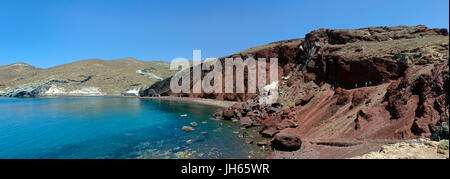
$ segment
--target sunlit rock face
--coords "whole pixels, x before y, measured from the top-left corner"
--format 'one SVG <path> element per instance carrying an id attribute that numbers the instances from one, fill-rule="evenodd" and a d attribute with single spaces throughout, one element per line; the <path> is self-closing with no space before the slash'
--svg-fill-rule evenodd
<path id="1" fill-rule="evenodd" d="M 423 137 L 429 138 L 436 125 L 449 120 L 448 107 L 448 80 L 449 38 L 447 29 L 431 29 L 421 25 L 416 26 L 376 27 L 343 30 L 321 29 L 308 33 L 305 38 L 282 41 L 256 47 L 218 59 L 223 65 L 226 58 L 278 58 L 278 95 L 279 105 L 262 105 L 258 102 L 267 98 L 259 93 L 179 93 L 175 94 L 170 91 L 168 80 L 161 81 L 142 91 L 142 96 L 159 94 L 163 95 L 207 98 L 242 102 L 245 107 L 241 109 L 230 108 L 222 114 L 225 118 L 235 120 L 242 117 L 250 117 L 254 124 L 260 125 L 263 134 L 270 137 L 276 135 L 285 124 L 291 124 L 304 139 L 410 139 Z M 249 79 L 245 72 L 244 81 Z M 209 73 L 205 71 L 202 76 Z"/>
<path id="2" fill-rule="evenodd" d="M 45 92 L 45 95 L 52 96 L 66 95 L 67 93 L 65 89 L 64 88 L 53 85 Z"/>
<path id="3" fill-rule="evenodd" d="M 67 94 L 72 95 L 81 95 L 85 96 L 83 95 L 90 96 L 101 96 L 103 95 L 100 90 L 99 88 L 93 87 L 86 87 L 84 88 L 83 88 L 76 90 L 71 91 Z"/>

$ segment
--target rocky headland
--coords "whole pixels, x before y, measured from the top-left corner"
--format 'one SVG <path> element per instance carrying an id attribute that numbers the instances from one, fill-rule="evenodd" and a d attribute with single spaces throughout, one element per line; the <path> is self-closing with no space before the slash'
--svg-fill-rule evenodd
<path id="1" fill-rule="evenodd" d="M 149 87 L 140 91 L 140 96 L 172 96 L 221 100 L 239 102 L 225 110 L 215 114 L 215 118 L 240 122 L 243 130 L 254 127 L 259 128 L 261 135 L 267 138 L 266 142 L 255 142 L 264 145 L 270 145 L 275 153 L 271 157 L 280 158 L 276 152 L 292 152 L 287 154 L 297 158 L 346 158 L 378 150 L 381 145 L 396 141 L 424 138 L 448 139 L 449 99 L 448 93 L 449 71 L 448 63 L 449 55 L 449 38 L 447 29 L 431 29 L 421 25 L 415 26 L 378 27 L 341 30 L 321 29 L 308 33 L 304 38 L 277 42 L 253 48 L 219 59 L 223 65 L 225 58 L 278 58 L 278 77 L 279 97 L 277 102 L 270 105 L 260 105 L 257 93 L 223 93 L 217 94 L 195 93 L 172 93 L 169 88 L 170 78 L 160 81 Z M 202 76 L 209 72 L 203 71 Z"/>

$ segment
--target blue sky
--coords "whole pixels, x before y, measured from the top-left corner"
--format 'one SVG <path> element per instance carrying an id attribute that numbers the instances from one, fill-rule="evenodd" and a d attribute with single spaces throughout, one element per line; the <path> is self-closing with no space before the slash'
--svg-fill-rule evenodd
<path id="1" fill-rule="evenodd" d="M 204 57 L 222 57 L 255 46 L 277 41 L 303 37 L 306 33 L 319 28 L 358 28 L 374 26 L 413 25 L 423 24 L 433 28 L 449 28 L 449 0 L 424 1 L 420 0 L 381 0 L 373 1 L 351 0 L 340 1 L 334 0 L 282 0 L 278 1 L 264 0 L 173 0 L 169 1 L 135 0 L 0 0 L 0 66 L 16 62 L 24 62 L 38 67 L 45 68 L 85 59 L 97 58 L 104 59 L 113 59 L 132 57 L 142 60 L 152 60 L 169 61 L 177 57 L 192 58 L 192 49 L 201 49 Z"/>

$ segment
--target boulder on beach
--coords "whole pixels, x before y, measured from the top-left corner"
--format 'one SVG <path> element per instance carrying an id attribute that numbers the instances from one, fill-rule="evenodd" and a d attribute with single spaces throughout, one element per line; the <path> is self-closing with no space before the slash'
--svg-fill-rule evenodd
<path id="1" fill-rule="evenodd" d="M 279 130 L 281 130 L 287 128 L 296 128 L 298 125 L 294 122 L 290 120 L 283 120 L 283 121 L 278 124 L 277 124 L 276 128 Z"/>
<path id="2" fill-rule="evenodd" d="M 240 119 L 240 125 L 243 127 L 247 128 L 252 126 L 253 122 L 251 118 L 247 117 L 243 117 L 241 118 Z"/>
<path id="3" fill-rule="evenodd" d="M 272 137 L 280 131 L 273 127 L 270 128 L 266 129 L 262 131 L 261 130 L 261 135 L 264 137 L 270 138 Z"/>
<path id="4" fill-rule="evenodd" d="M 223 111 L 223 116 L 225 119 L 229 119 L 234 117 L 234 111 L 230 109 L 228 110 Z"/>
<path id="5" fill-rule="evenodd" d="M 292 128 L 288 128 L 283 130 L 282 130 L 277 134 L 275 136 L 271 143 L 273 148 L 282 151 L 294 151 L 299 150 L 302 144 L 302 141 L 300 136 L 297 131 L 297 129 Z"/>
<path id="6" fill-rule="evenodd" d="M 275 107 L 269 106 L 271 107 L 267 107 L 266 110 L 269 114 L 275 113 L 279 113 L 280 111 L 281 110 Z"/>

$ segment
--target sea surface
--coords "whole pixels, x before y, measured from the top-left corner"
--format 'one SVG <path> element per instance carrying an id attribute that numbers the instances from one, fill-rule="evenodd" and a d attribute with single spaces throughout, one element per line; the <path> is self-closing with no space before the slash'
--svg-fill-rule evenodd
<path id="1" fill-rule="evenodd" d="M 57 98 L 0 98 L 0 158 L 4 159 L 13 158 L 38 159 L 93 159 L 176 158 L 259 158 L 261 149 L 254 145 L 246 144 L 244 138 L 240 138 L 233 132 L 238 131 L 238 125 L 227 121 L 215 121 L 209 119 L 216 109 L 208 106 L 175 103 L 171 102 L 148 100 L 133 98 L 95 97 L 59 97 Z M 189 126 L 191 122 L 197 122 L 198 125 L 193 132 L 185 132 L 180 129 L 184 126 Z M 186 113 L 188 117 L 179 117 Z"/>

